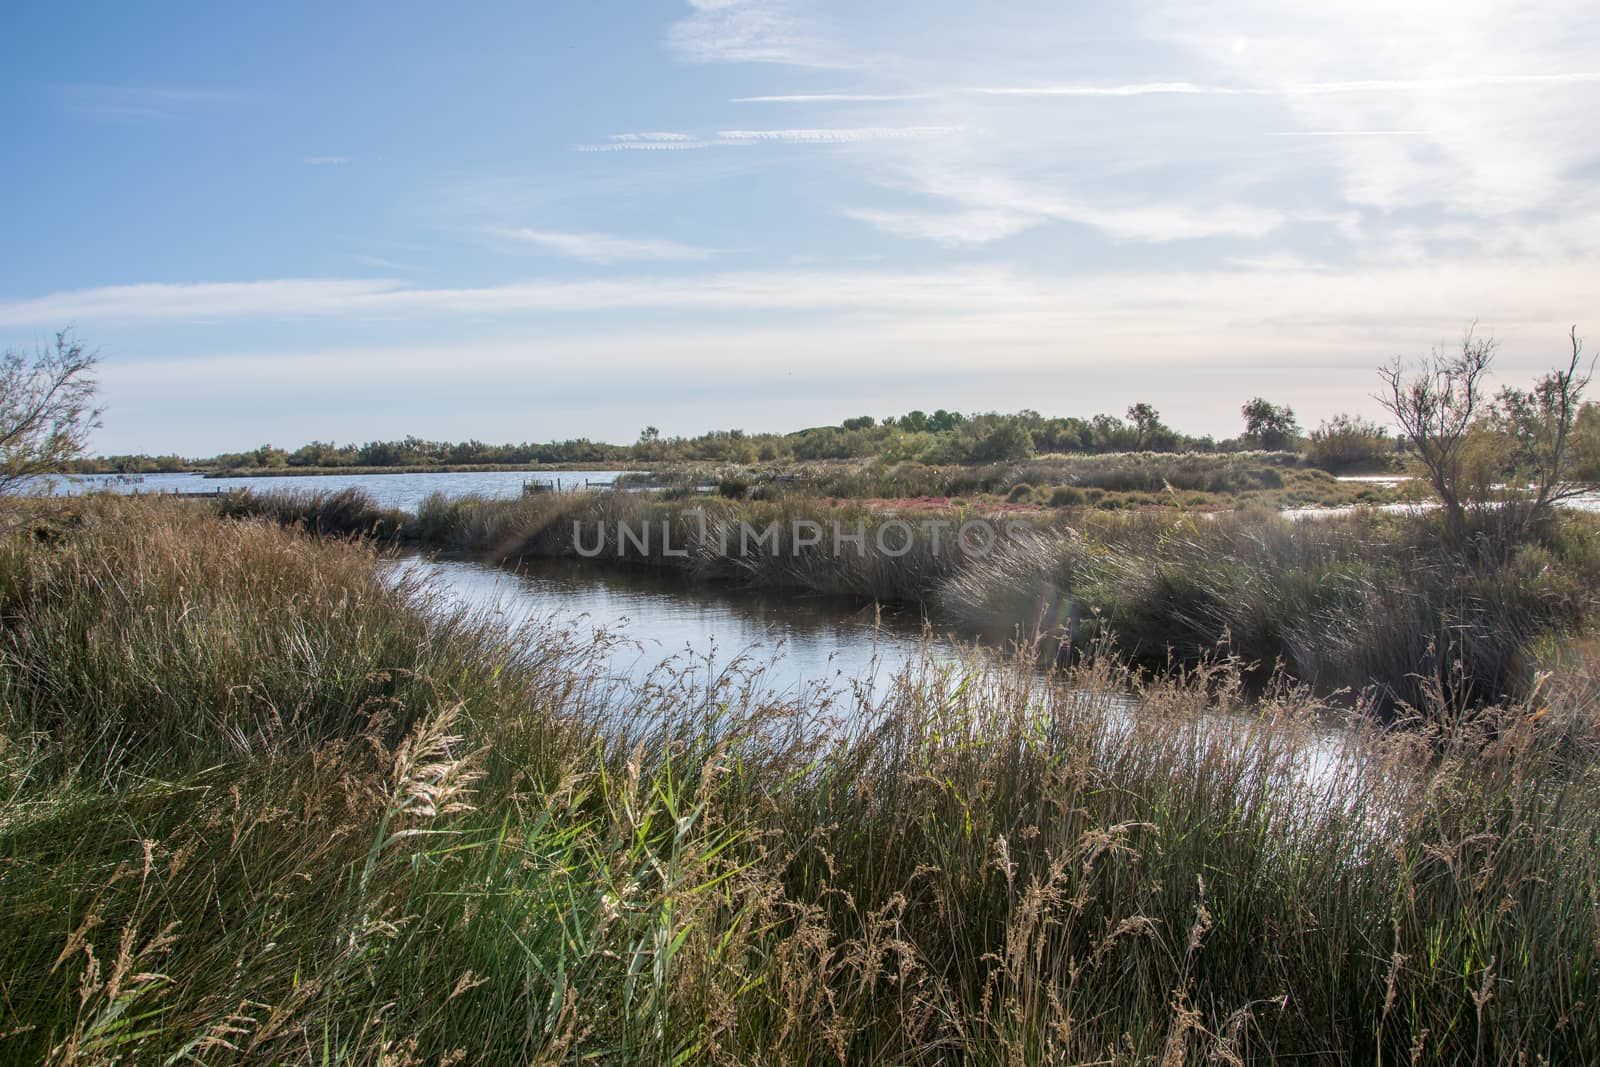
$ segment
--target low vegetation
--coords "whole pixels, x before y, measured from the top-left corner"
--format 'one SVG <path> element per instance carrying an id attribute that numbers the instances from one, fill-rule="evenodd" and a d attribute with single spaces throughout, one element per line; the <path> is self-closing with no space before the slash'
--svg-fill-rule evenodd
<path id="1" fill-rule="evenodd" d="M 678 464 L 622 476 L 618 484 L 685 494 L 712 487 L 726 497 L 764 500 L 811 497 L 885 501 L 924 500 L 999 501 L 1042 508 L 1088 504 L 1104 510 L 1168 507 L 1223 511 L 1250 505 L 1270 508 L 1329 507 L 1400 502 L 1408 497 L 1401 485 L 1341 481 L 1322 470 L 1303 467 L 1295 453 L 1175 454 L 1145 452 L 1084 456 L 1042 456 L 1021 462 L 937 466 L 914 462 L 838 461 L 772 465 Z"/>
<path id="2" fill-rule="evenodd" d="M 1600 763 L 1579 706 L 1594 690 L 1583 671 L 1548 680 L 1530 701 L 1485 709 L 1426 733 L 1378 735 L 1355 722 L 1329 743 L 1339 711 L 1286 684 L 1246 701 L 1236 666 L 1225 659 L 1158 681 L 1094 657 L 1048 677 L 1021 663 L 919 664 L 881 692 L 763 698 L 747 663 L 703 684 L 667 673 L 641 688 L 599 682 L 594 649 L 545 624 L 512 635 L 453 611 L 383 569 L 368 547 L 217 515 L 197 503 L 95 501 L 64 532 L 7 538 L 0 553 L 0 1057 L 10 1062 L 631 1063 L 1586 1062 L 1600 1049 Z"/>

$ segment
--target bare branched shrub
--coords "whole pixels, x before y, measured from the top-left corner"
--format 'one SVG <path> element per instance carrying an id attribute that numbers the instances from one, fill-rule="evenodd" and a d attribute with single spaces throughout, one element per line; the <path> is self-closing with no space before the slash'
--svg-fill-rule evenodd
<path id="1" fill-rule="evenodd" d="M 1464 536 L 1468 501 L 1465 483 L 1466 457 L 1469 432 L 1485 406 L 1484 383 L 1497 345 L 1492 339 L 1475 337 L 1470 327 L 1463 337 L 1459 355 L 1448 355 L 1437 349 L 1414 367 L 1399 357 L 1379 371 L 1387 389 L 1376 398 L 1389 411 L 1417 451 L 1425 473 L 1444 509 L 1447 537 L 1456 542 Z"/>
<path id="2" fill-rule="evenodd" d="M 97 426 L 101 410 L 94 406 L 96 383 L 93 374 L 98 355 L 85 349 L 68 331 L 60 331 L 52 347 L 34 352 L 31 358 L 18 351 L 8 349 L 0 360 L 0 498 L 16 495 L 39 476 L 59 471 L 66 462 L 79 456 L 86 446 L 88 434 Z"/>
<path id="3" fill-rule="evenodd" d="M 1504 388 L 1491 402 L 1484 387 L 1496 346 L 1492 339 L 1479 339 L 1468 329 L 1458 355 L 1447 356 L 1436 350 L 1414 367 L 1399 359 L 1379 370 L 1387 389 L 1376 398 L 1392 414 L 1417 451 L 1422 467 L 1444 510 L 1446 539 L 1458 547 L 1466 540 L 1469 516 L 1483 516 L 1494 534 L 1493 545 L 1504 549 L 1519 542 L 1533 524 L 1547 518 L 1554 505 L 1589 488 L 1571 476 L 1570 441 L 1591 371 L 1580 366 L 1581 345 L 1574 327 L 1569 336 L 1571 351 L 1565 366 L 1544 375 L 1528 390 Z"/>

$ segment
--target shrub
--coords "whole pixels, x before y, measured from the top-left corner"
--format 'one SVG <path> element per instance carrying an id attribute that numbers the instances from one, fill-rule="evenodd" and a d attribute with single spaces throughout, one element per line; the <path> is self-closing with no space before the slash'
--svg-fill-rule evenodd
<path id="1" fill-rule="evenodd" d="M 1057 486 L 1051 492 L 1049 502 L 1052 507 L 1066 507 L 1083 505 L 1087 498 L 1085 492 L 1077 487 L 1069 486 Z"/>

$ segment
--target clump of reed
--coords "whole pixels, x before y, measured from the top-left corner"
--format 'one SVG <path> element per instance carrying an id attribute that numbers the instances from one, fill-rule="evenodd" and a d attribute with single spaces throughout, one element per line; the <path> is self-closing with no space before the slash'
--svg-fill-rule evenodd
<path id="1" fill-rule="evenodd" d="M 709 679 L 665 671 L 637 688 L 597 685 L 594 652 L 545 623 L 508 635 L 386 577 L 370 548 L 158 502 L 97 505 L 65 543 L 6 542 L 0 661 L 0 1058 L 15 1062 L 630 1063 L 1260 1062 L 1301 1058 L 1423 1063 L 1588 1061 L 1600 1050 L 1600 772 L 1592 735 L 1534 704 L 1507 706 L 1436 736 L 1377 734 L 1355 722 L 1330 742 L 1330 707 L 1287 683 L 1248 698 L 1236 662 L 1223 658 L 1164 679 L 1141 678 L 1102 658 L 1047 676 L 1024 660 L 912 665 L 886 689 L 764 697 L 741 666 Z"/>
<path id="2" fill-rule="evenodd" d="M 1462 705 L 1494 701 L 1533 683 L 1539 643 L 1588 624 L 1600 571 L 1589 517 L 1563 516 L 1506 555 L 1475 556 L 1442 549 L 1432 517 L 1361 513 L 1296 522 L 1265 514 L 1210 516 L 1090 516 L 1076 529 L 1058 527 L 1025 545 L 1011 544 L 987 558 L 970 562 L 941 586 L 938 602 L 947 617 L 991 633 L 1044 633 L 1078 649 L 1110 637 L 1124 653 L 1151 665 L 1198 662 L 1223 647 L 1269 671 L 1280 669 L 1327 692 L 1343 688 L 1364 694 L 1385 710 L 1424 706 L 1429 689 L 1443 687 Z"/>
<path id="3" fill-rule="evenodd" d="M 391 539 L 398 538 L 411 522 L 411 516 L 402 510 L 382 508 L 363 489 L 348 488 L 340 490 L 320 491 L 286 491 L 258 494 L 243 489 L 225 496 L 219 506 L 223 514 L 232 517 L 267 517 L 285 525 L 297 526 L 313 534 L 327 536 L 352 536 Z"/>

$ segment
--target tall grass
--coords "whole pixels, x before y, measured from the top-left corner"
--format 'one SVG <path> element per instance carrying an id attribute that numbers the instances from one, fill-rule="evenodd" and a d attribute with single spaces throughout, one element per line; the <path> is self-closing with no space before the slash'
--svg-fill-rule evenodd
<path id="1" fill-rule="evenodd" d="M 1047 677 L 1021 662 L 912 666 L 888 690 L 772 701 L 734 669 L 707 682 L 665 673 L 648 686 L 616 688 L 597 681 L 596 653 L 546 625 L 509 635 L 382 577 L 369 550 L 172 503 L 96 503 L 63 543 L 11 540 L 0 557 L 0 994 L 0 1060 L 57 1063 L 788 1063 L 1581 1062 L 1600 1054 L 1600 772 L 1590 735 L 1540 703 L 1508 707 L 1431 739 L 1352 728 L 1330 744 L 1326 705 L 1285 684 L 1250 702 L 1230 661 L 1143 683 L 1102 659 Z"/>
<path id="2" fill-rule="evenodd" d="M 946 616 L 992 632 L 1044 631 L 1080 648 L 1111 636 L 1124 652 L 1150 664 L 1199 661 L 1220 648 L 1327 690 L 1366 690 L 1379 705 L 1425 707 L 1433 690 L 1448 692 L 1454 705 L 1490 702 L 1531 685 L 1539 665 L 1536 649 L 1555 634 L 1588 626 L 1600 573 L 1591 518 L 1580 514 L 1560 517 L 1508 554 L 1465 555 L 1442 548 L 1434 518 L 1360 513 L 1298 523 L 1266 514 L 1205 517 L 1087 516 L 1085 523 L 971 561 L 940 587 L 937 598 Z"/>

